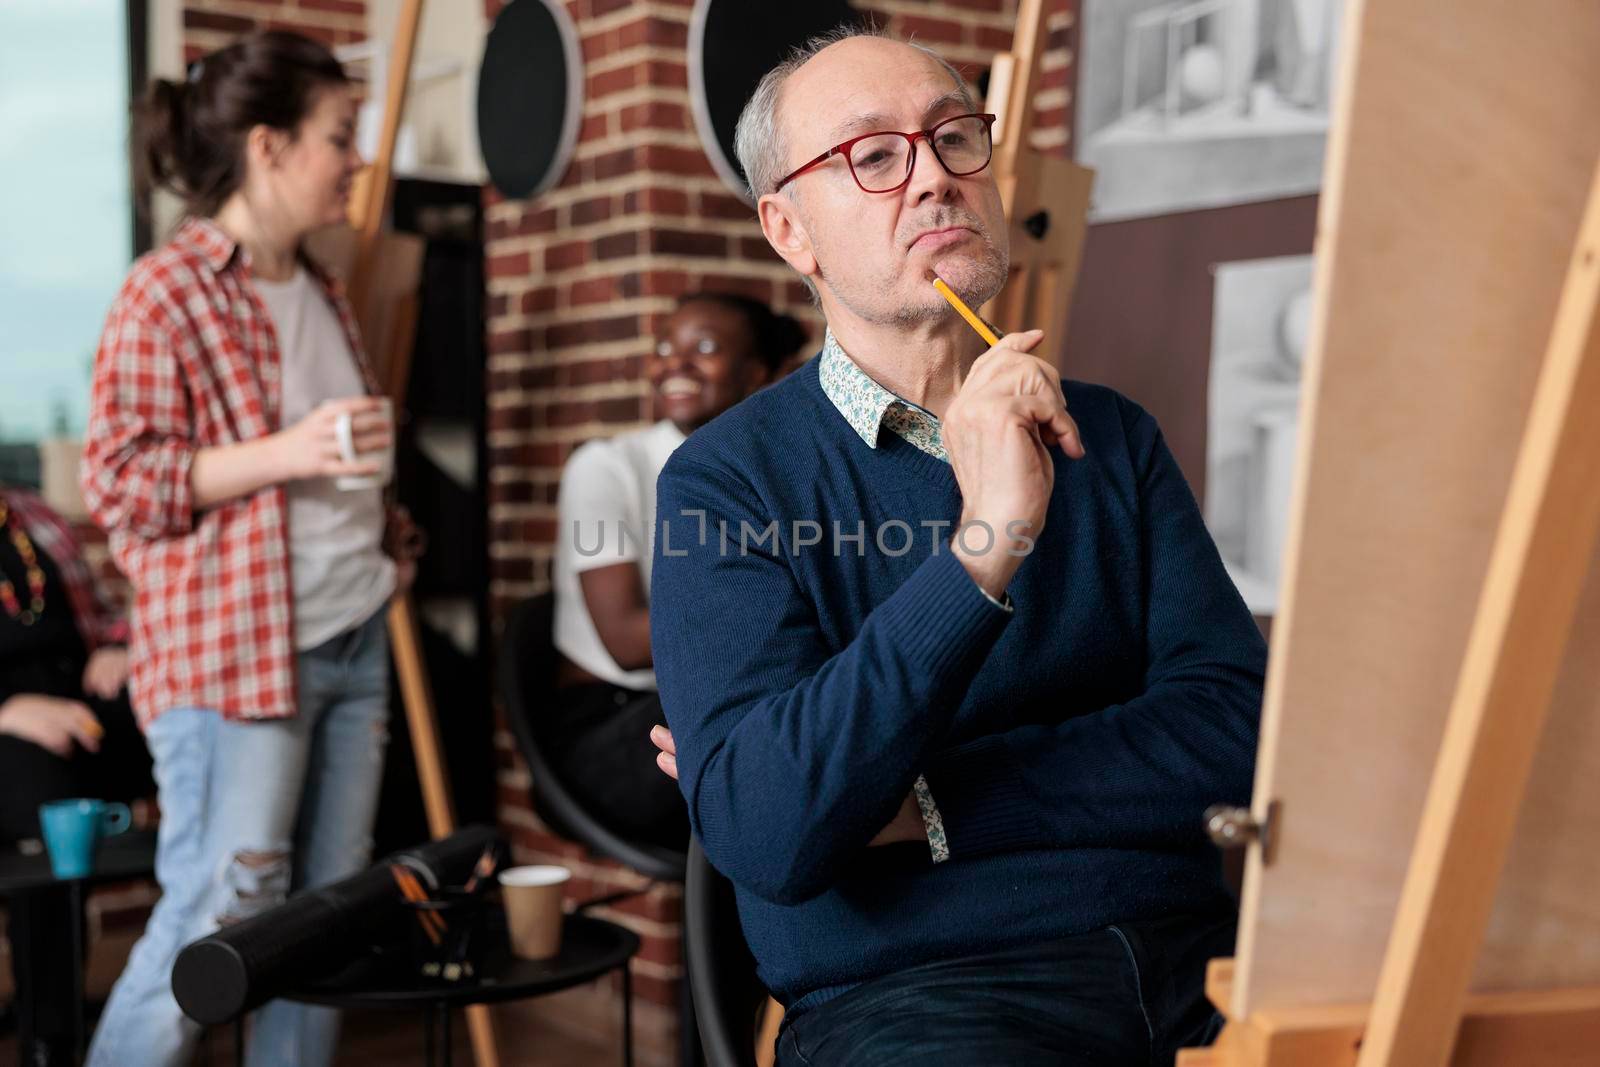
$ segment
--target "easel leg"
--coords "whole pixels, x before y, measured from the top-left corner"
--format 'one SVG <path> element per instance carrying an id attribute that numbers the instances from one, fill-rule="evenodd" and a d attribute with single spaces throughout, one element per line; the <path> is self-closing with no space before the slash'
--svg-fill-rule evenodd
<path id="1" fill-rule="evenodd" d="M 456 828 L 447 774 L 438 733 L 435 707 L 424 664 L 414 603 L 408 594 L 395 597 L 391 604 L 388 618 L 392 649 L 399 679 L 430 832 L 435 839 L 446 836 Z M 500 1067 L 490 1010 L 485 1005 L 472 1005 L 465 1010 L 477 1067 Z"/>

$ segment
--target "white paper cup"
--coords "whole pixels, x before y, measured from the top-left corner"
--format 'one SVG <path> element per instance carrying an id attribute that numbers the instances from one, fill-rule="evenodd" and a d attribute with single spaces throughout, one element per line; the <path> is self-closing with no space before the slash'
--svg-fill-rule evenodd
<path id="1" fill-rule="evenodd" d="M 380 488 L 388 484 L 393 474 L 395 446 L 393 408 L 391 399 L 379 398 L 382 415 L 390 430 L 390 443 L 380 452 L 357 453 L 354 446 L 352 416 L 349 412 L 341 413 L 335 421 L 335 434 L 342 461 L 349 463 L 377 460 L 381 469 L 373 475 L 345 475 L 335 479 L 335 486 L 341 490 L 354 490 Z"/>
<path id="2" fill-rule="evenodd" d="M 556 956 L 560 950 L 563 919 L 562 898 L 566 884 L 571 878 L 571 871 L 561 866 L 542 865 L 507 868 L 498 875 L 506 910 L 508 931 L 513 952 L 520 957 L 530 959 L 546 959 Z"/>

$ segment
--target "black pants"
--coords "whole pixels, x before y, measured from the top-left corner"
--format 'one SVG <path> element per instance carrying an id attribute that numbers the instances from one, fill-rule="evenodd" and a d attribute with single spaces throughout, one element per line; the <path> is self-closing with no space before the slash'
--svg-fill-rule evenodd
<path id="1" fill-rule="evenodd" d="M 1058 1064 L 1088 1067 L 1170 1067 L 1179 1048 L 1210 1044 L 1221 1021 L 1203 995 L 1203 973 L 1208 959 L 1233 953 L 1234 919 L 1185 917 L 1127 923 L 1051 942 L 927 964 L 875 979 L 786 1021 L 778 1041 L 778 1067 L 892 1067 L 934 1064 L 962 1067 L 999 1064 Z"/>
<path id="2" fill-rule="evenodd" d="M 551 759 L 564 784 L 599 821 L 622 837 L 675 850 L 686 850 L 689 837 L 687 810 L 676 782 L 661 771 L 654 760 L 658 751 L 648 737 L 652 726 L 666 724 L 657 692 L 639 692 L 603 683 L 565 687 L 556 692 L 557 709 L 547 735 Z"/>

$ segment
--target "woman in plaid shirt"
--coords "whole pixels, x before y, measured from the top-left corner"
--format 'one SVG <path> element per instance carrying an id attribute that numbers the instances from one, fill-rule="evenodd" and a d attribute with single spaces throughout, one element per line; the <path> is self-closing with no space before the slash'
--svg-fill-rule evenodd
<path id="1" fill-rule="evenodd" d="M 343 878 L 367 865 L 386 740 L 388 661 L 383 608 L 410 565 L 387 557 L 381 488 L 339 489 L 334 479 L 378 473 L 378 463 L 342 461 L 335 426 L 345 418 L 358 455 L 387 447 L 391 436 L 346 303 L 335 283 L 300 251 L 306 233 L 344 218 L 351 181 L 361 162 L 354 144 L 356 102 L 341 66 L 323 46 L 291 33 L 253 35 L 192 65 L 185 83 L 155 81 L 139 116 L 135 150 L 148 178 L 183 195 L 190 215 L 168 243 L 135 263 L 111 309 L 96 361 L 82 476 L 83 495 L 135 590 L 131 642 L 133 704 L 154 757 L 162 813 L 156 871 L 164 893 L 107 1004 L 88 1057 L 95 1067 L 187 1063 L 199 1033 L 171 995 L 170 970 L 180 947 L 218 927 L 257 914 L 295 890 Z M 261 1010 L 250 1035 L 250 1064 L 316 1065 L 331 1062 L 338 1020 L 329 1010 L 273 1002 Z"/>

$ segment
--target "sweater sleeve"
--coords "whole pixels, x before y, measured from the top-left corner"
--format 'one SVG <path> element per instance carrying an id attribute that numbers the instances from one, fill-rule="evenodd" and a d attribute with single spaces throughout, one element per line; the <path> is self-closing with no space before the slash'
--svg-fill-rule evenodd
<path id="1" fill-rule="evenodd" d="M 715 866 L 741 887 L 776 903 L 794 904 L 823 893 L 899 809 L 927 752 L 937 750 L 952 717 L 1009 616 L 990 602 L 947 549 L 931 556 L 866 617 L 854 640 L 841 649 L 828 649 L 810 601 L 793 573 L 782 534 L 756 542 L 778 517 L 765 513 L 753 489 L 733 474 L 686 459 L 679 453 L 660 475 L 651 603 L 652 643 L 663 706 L 676 743 L 680 783 L 695 832 Z M 718 534 L 720 522 L 729 530 L 726 544 Z M 702 513 L 710 536 L 700 537 Z"/>
<path id="2" fill-rule="evenodd" d="M 1203 842 L 1203 811 L 1215 802 L 1247 803 L 1251 791 L 1266 654 L 1265 642 L 1226 571 L 1179 468 L 1150 417 L 1141 412 L 1130 434 L 1139 486 L 1146 613 L 1146 667 L 1143 692 L 1129 701 L 1049 725 L 1031 725 L 979 738 L 935 755 L 925 773 L 941 813 L 952 861 L 994 852 L 1056 848 L 1179 848 Z"/>

